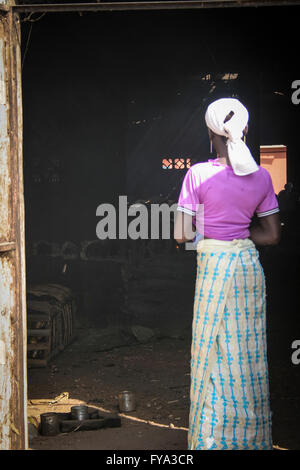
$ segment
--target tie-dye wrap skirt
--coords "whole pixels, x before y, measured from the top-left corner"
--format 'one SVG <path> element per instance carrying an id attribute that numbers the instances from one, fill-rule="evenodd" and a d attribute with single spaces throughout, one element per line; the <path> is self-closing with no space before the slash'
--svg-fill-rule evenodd
<path id="1" fill-rule="evenodd" d="M 250 239 L 227 241 L 204 239 L 197 244 L 197 274 L 195 290 L 191 360 L 190 412 L 189 420 L 188 449 L 193 450 L 241 450 L 272 449 L 271 424 L 267 355 L 266 326 L 266 305 L 265 278 L 255 245 Z"/>

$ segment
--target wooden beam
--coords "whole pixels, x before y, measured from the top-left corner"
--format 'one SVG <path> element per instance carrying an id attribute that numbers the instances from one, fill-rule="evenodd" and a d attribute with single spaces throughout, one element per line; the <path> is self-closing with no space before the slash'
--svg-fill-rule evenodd
<path id="1" fill-rule="evenodd" d="M 203 0 L 193 1 L 187 0 L 185 1 L 131 2 L 118 2 L 82 3 L 74 4 L 70 3 L 52 4 L 26 4 L 16 5 L 12 7 L 15 12 L 22 13 L 47 12 L 64 12 L 113 11 L 151 10 L 180 10 L 213 8 L 252 7 L 281 6 L 285 6 L 300 5 L 300 0 Z"/>

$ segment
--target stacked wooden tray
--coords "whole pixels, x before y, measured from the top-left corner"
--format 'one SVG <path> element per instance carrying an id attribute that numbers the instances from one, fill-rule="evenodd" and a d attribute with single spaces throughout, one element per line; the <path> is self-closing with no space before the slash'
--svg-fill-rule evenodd
<path id="1" fill-rule="evenodd" d="M 27 290 L 27 363 L 29 367 L 43 367 L 47 366 L 49 360 L 61 351 L 71 342 L 73 335 L 73 324 L 76 307 L 72 292 L 69 288 L 56 284 L 45 284 L 41 285 L 30 286 Z"/>

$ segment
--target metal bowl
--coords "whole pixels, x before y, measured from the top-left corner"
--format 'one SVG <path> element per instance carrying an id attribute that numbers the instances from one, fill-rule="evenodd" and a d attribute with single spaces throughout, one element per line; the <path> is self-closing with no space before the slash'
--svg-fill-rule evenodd
<path id="1" fill-rule="evenodd" d="M 71 407 L 71 419 L 81 421 L 89 419 L 88 408 L 88 406 L 84 405 L 78 405 Z"/>
<path id="2" fill-rule="evenodd" d="M 53 436 L 57 435 L 60 431 L 59 426 L 59 422 L 58 415 L 55 413 L 47 412 L 49 413 L 44 413 L 40 415 L 41 419 L 41 434 L 45 436 Z"/>
<path id="3" fill-rule="evenodd" d="M 128 412 L 133 411 L 136 409 L 136 402 L 134 393 L 133 393 L 129 391 L 122 391 L 124 392 L 120 392 L 118 397 L 119 401 L 119 410 L 124 412 Z"/>

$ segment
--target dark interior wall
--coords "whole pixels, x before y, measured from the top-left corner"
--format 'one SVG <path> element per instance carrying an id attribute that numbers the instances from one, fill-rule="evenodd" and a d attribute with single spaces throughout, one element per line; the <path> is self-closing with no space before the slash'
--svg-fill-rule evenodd
<path id="1" fill-rule="evenodd" d="M 28 203 L 26 212 L 32 238 L 74 239 L 95 238 L 96 208 L 101 202 L 110 202 L 116 200 L 117 195 L 128 194 L 134 197 L 150 197 L 160 192 L 167 193 L 174 183 L 168 185 L 160 169 L 160 158 L 166 155 L 189 156 L 204 161 L 208 154 L 208 141 L 203 117 L 208 101 L 236 90 L 219 86 L 209 97 L 197 78 L 204 71 L 238 71 L 240 76 L 237 92 L 250 111 L 249 143 L 257 159 L 259 143 L 288 143 L 293 159 L 295 151 L 293 119 L 288 119 L 298 111 L 290 98 L 291 80 L 295 79 L 293 62 L 289 61 L 287 52 L 295 44 L 292 9 L 276 8 L 255 9 L 233 9 L 204 11 L 82 14 L 49 14 L 33 24 L 23 69 L 25 186 Z M 23 22 L 23 48 L 25 51 L 30 25 Z M 61 178 L 58 184 L 48 183 L 55 174 Z M 278 85 L 285 95 L 273 95 Z M 42 176 L 41 184 L 33 183 L 38 174 Z"/>
<path id="2" fill-rule="evenodd" d="M 248 90 L 243 90 L 245 79 L 241 72 L 238 80 L 232 80 L 232 84 L 226 83 L 213 74 L 213 80 L 203 80 L 205 73 L 205 64 L 203 68 L 191 75 L 189 69 L 184 76 L 184 71 L 178 71 L 176 75 L 156 77 L 145 88 L 133 87 L 131 93 L 132 99 L 129 103 L 129 123 L 126 137 L 127 189 L 131 195 L 147 198 L 156 197 L 160 194 L 165 197 L 177 200 L 184 172 L 161 171 L 161 162 L 163 158 L 191 158 L 192 162 L 205 161 L 210 158 L 209 141 L 204 118 L 205 110 L 210 101 L 220 95 L 241 94 L 245 100 L 249 101 L 251 109 L 255 111 L 259 109 L 258 94 L 253 94 L 259 90 L 255 84 Z M 255 157 L 259 158 L 258 145 L 258 137 L 259 125 L 256 121 L 251 129 L 250 138 L 250 144 L 254 150 Z M 236 70 L 237 66 L 233 69 L 228 67 L 228 71 Z"/>
<path id="3" fill-rule="evenodd" d="M 299 161 L 297 153 L 297 128 L 300 108 L 291 103 L 291 82 L 297 78 L 296 61 L 290 60 L 287 52 L 296 45 L 298 8 L 275 8 L 230 9 L 205 11 L 92 13 L 86 14 L 48 14 L 33 24 L 24 21 L 22 33 L 23 56 L 24 162 L 27 247 L 41 239 L 61 245 L 70 240 L 79 247 L 83 241 L 96 239 L 96 207 L 103 202 L 118 202 L 118 195 L 128 195 L 130 201 L 162 195 L 177 200 L 184 171 L 166 172 L 161 170 L 161 157 L 183 156 L 202 161 L 208 158 L 209 146 L 203 114 L 209 102 L 219 97 L 235 94 L 248 107 L 250 118 L 248 144 L 259 161 L 259 144 L 284 144 L 288 146 L 288 171 L 290 181 L 299 182 Z M 30 282 L 48 281 L 65 282 L 81 293 L 83 315 L 89 315 L 92 322 L 103 325 L 124 306 L 124 268 L 126 277 L 128 265 L 64 257 L 35 257 L 27 263 Z M 216 72 L 239 72 L 239 80 L 226 83 L 216 79 Z M 117 252 L 116 243 L 100 247 L 100 257 L 106 257 L 110 250 Z M 210 72 L 216 80 L 204 86 L 201 78 L 204 72 Z M 165 259 L 167 279 L 171 264 Z M 65 275 L 61 275 L 65 262 L 69 265 Z M 145 301 L 139 300 L 138 307 L 140 312 Z M 162 309 L 168 309 L 168 302 L 164 300 Z M 175 254 L 171 244 L 169 254 Z M 130 258 L 133 247 L 127 249 Z M 174 305 L 179 304 L 175 294 Z M 192 261 L 186 269 L 194 266 Z"/>
<path id="4" fill-rule="evenodd" d="M 34 26 L 23 72 L 25 189 L 28 200 L 27 211 L 31 237 L 44 238 L 59 240 L 93 238 L 95 234 L 95 213 L 97 205 L 105 201 L 110 202 L 116 199 L 116 194 L 124 192 L 122 175 L 124 171 L 123 136 L 122 128 L 124 124 L 124 98 L 119 66 L 113 60 L 113 44 L 110 52 L 103 43 L 103 32 L 101 26 L 90 29 L 86 21 L 83 21 L 84 27 L 80 31 L 80 23 L 74 15 L 50 17 Z M 56 184 L 52 180 L 57 173 L 60 179 Z M 39 183 L 34 182 L 38 174 L 43 180 Z M 105 39 L 110 42 L 109 30 Z"/>
<path id="5" fill-rule="evenodd" d="M 149 13 L 129 19 L 136 33 L 136 42 L 129 46 L 133 53 L 128 69 L 134 71 L 129 80 L 129 99 L 128 106 L 129 126 L 126 138 L 127 145 L 126 152 L 128 169 L 127 174 L 127 190 L 131 193 L 148 198 L 161 193 L 178 197 L 182 175 L 171 173 L 167 175 L 160 171 L 162 157 L 190 157 L 198 161 L 208 160 L 209 152 L 209 144 L 204 118 L 206 106 L 217 97 L 230 96 L 234 93 L 238 94 L 248 107 L 251 114 L 258 115 L 259 101 L 259 80 L 255 70 L 257 38 L 247 24 L 237 26 L 237 19 L 241 16 L 246 18 L 244 13 L 239 11 L 194 11 L 190 12 Z M 225 84 L 221 80 L 204 83 L 201 79 L 205 72 L 214 74 L 218 72 L 239 72 L 237 83 Z M 259 121 L 253 122 L 249 137 L 255 156 L 259 159 Z M 231 27 L 235 30 L 236 37 L 227 30 Z M 212 91 L 213 82 L 217 87 Z"/>

